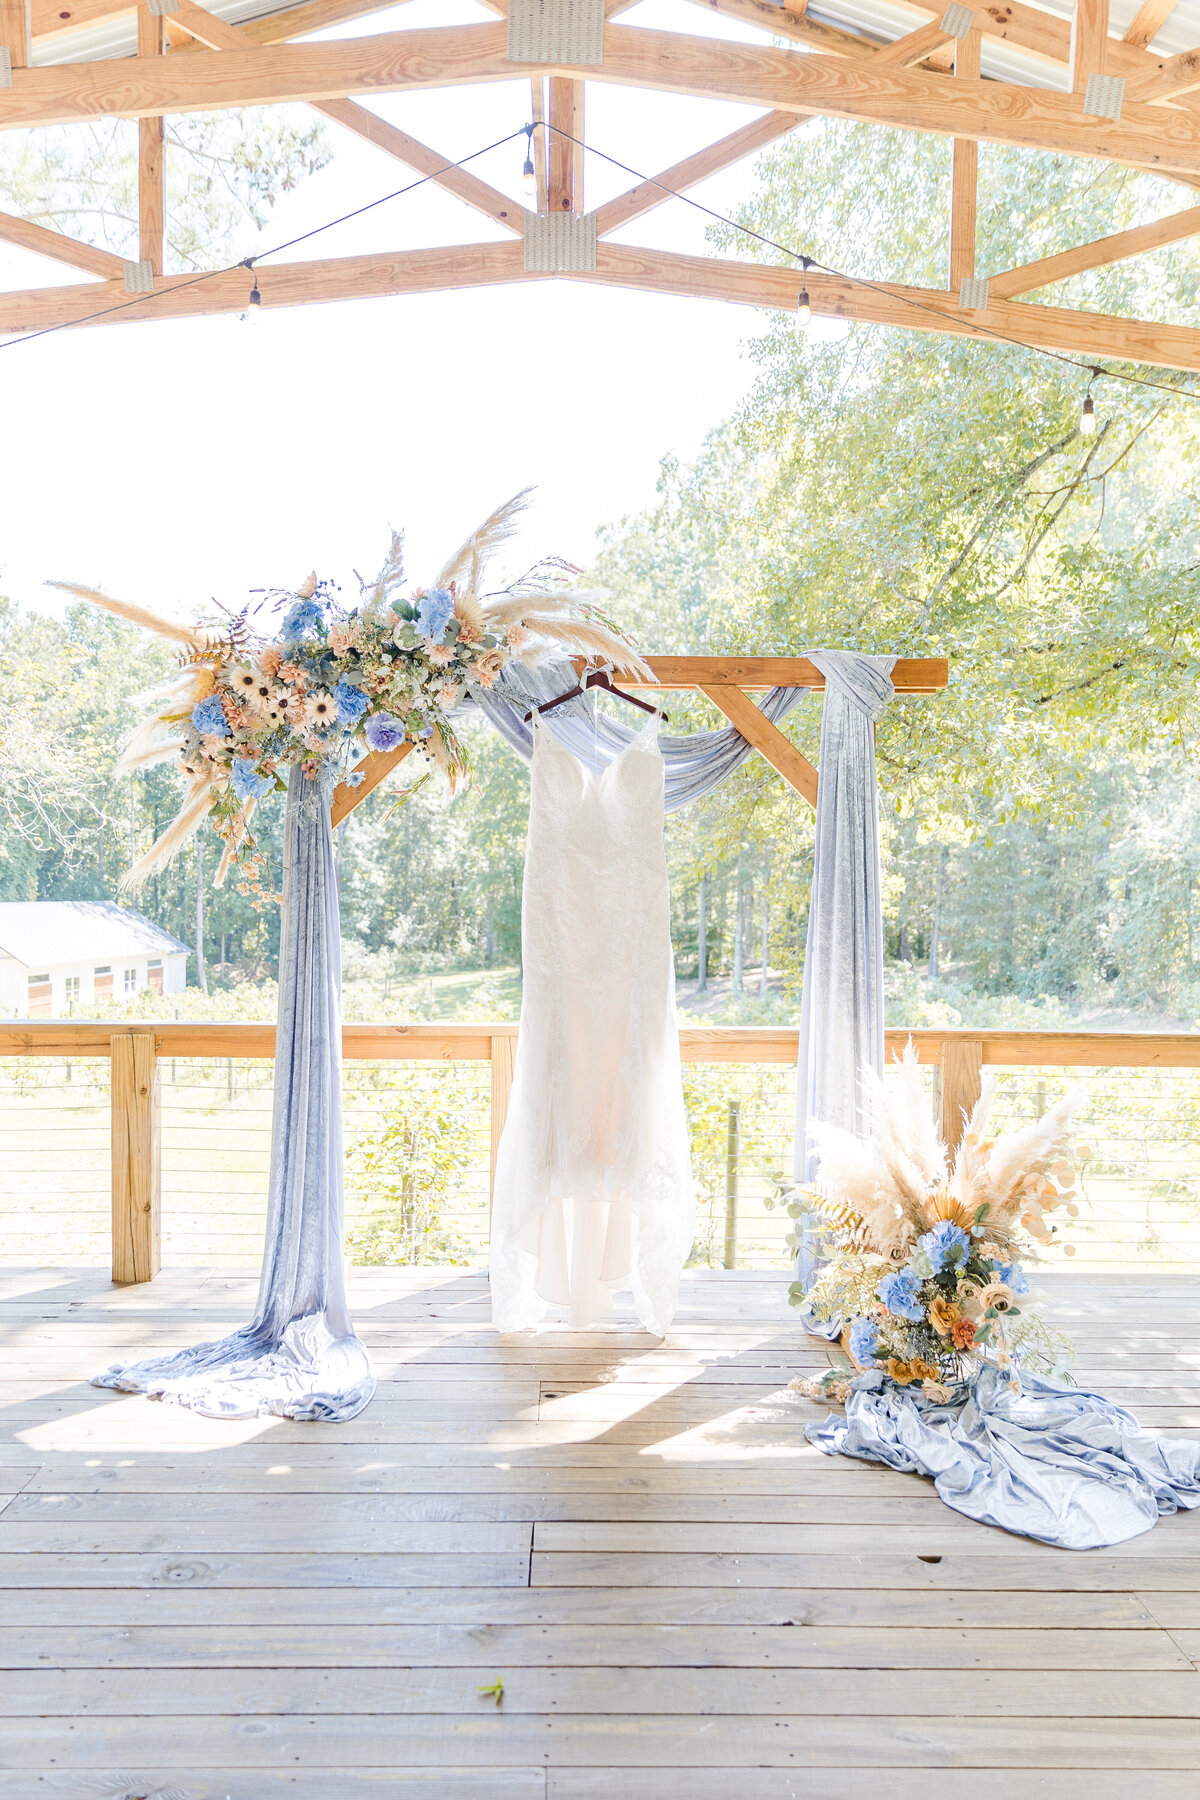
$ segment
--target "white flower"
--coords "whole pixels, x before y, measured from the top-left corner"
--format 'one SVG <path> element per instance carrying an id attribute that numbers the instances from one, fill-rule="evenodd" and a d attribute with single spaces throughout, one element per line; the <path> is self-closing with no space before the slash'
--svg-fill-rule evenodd
<path id="1" fill-rule="evenodd" d="M 320 729 L 326 728 L 337 720 L 337 703 L 329 692 L 323 689 L 314 689 L 306 697 L 303 703 L 304 719 L 310 726 Z"/>

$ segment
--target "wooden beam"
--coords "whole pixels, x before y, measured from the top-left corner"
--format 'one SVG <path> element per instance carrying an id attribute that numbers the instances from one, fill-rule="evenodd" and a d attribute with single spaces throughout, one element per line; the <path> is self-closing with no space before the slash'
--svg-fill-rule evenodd
<path id="1" fill-rule="evenodd" d="M 544 129 L 535 129 L 530 140 L 535 171 L 535 208 L 540 214 L 548 211 L 548 175 L 547 134 Z M 541 127 L 546 117 L 545 81 L 540 77 L 534 77 L 531 81 L 531 108 L 529 121 L 537 127 Z"/>
<path id="2" fill-rule="evenodd" d="M 931 22 L 920 26 L 898 39 L 875 50 L 870 59 L 872 68 L 890 67 L 907 68 L 919 65 L 934 51 L 955 41 L 950 33 L 943 31 L 940 24 Z"/>
<path id="3" fill-rule="evenodd" d="M 415 746 L 409 741 L 388 752 L 372 752 L 358 767 L 363 779 L 356 787 L 342 783 L 334 791 L 331 808 L 331 823 L 335 828 L 382 782 L 391 771 L 410 755 Z"/>
<path id="4" fill-rule="evenodd" d="M 803 122 L 794 113 L 772 111 L 665 170 L 656 178 L 641 183 L 598 208 L 596 214 L 598 236 L 602 237 L 666 202 L 671 197 L 665 190 L 682 191 L 733 165 L 782 136 L 798 128 Z"/>
<path id="5" fill-rule="evenodd" d="M 818 772 L 794 745 L 761 711 L 741 688 L 731 685 L 700 682 L 699 688 L 725 715 L 745 739 L 815 808 L 817 803 Z"/>
<path id="6" fill-rule="evenodd" d="M 404 4 L 406 0 L 310 0 L 305 4 L 245 23 L 241 28 L 248 41 L 261 45 L 286 41 L 325 29 L 332 25 Z M 132 21 L 138 9 L 135 0 L 32 0 L 33 34 L 35 42 L 124 18 Z"/>
<path id="7" fill-rule="evenodd" d="M 1175 99 L 1200 87 L 1200 49 L 1193 49 L 1168 58 L 1158 59 L 1151 72 L 1129 85 L 1126 92 L 1126 100 L 1141 104 L 1153 104 Z"/>
<path id="8" fill-rule="evenodd" d="M 575 211 L 573 181 L 575 166 L 573 138 L 581 136 L 582 112 L 582 83 L 559 77 L 551 77 L 549 84 L 549 129 L 545 132 L 548 188 L 548 209 L 551 213 Z"/>
<path id="9" fill-rule="evenodd" d="M 0 214 L 0 238 L 70 266 L 76 267 L 107 280 L 123 279 L 124 264 L 121 258 L 103 249 L 68 238 L 59 232 L 10 214 Z"/>
<path id="10" fill-rule="evenodd" d="M 31 60 L 31 21 L 30 0 L 0 0 L 0 46 L 9 50 L 13 70 L 27 68 Z"/>
<path id="11" fill-rule="evenodd" d="M 162 116 L 141 117 L 138 122 L 138 172 L 139 254 L 142 262 L 148 262 L 155 277 L 161 277 L 164 271 L 165 189 L 164 122 Z M 163 18 L 150 13 L 146 0 L 142 0 L 137 13 L 138 56 L 143 59 L 161 56 L 165 48 Z"/>
<path id="12" fill-rule="evenodd" d="M 596 69 L 568 66 L 549 71 L 558 75 L 958 136 L 1108 160 L 1158 172 L 1200 175 L 1200 127 L 1186 114 L 1127 103 L 1118 121 L 1084 116 L 1080 97 L 985 81 L 949 81 L 923 70 L 882 69 L 827 56 L 800 56 L 770 47 L 695 38 L 615 24 L 607 28 L 605 62 Z M 11 90 L 0 90 L 0 128 L 83 122 L 101 115 L 140 116 L 339 97 L 356 92 L 398 92 L 512 79 L 521 67 L 506 61 L 504 25 L 483 24 L 396 32 L 375 37 L 163 58 L 107 61 L 19 70 Z"/>
<path id="13" fill-rule="evenodd" d="M 1106 73 L 1106 50 L 1108 35 L 1109 0 L 1075 0 L 1071 36 L 1071 86 L 1074 93 L 1080 96 L 1085 92 L 1089 77 Z"/>
<path id="14" fill-rule="evenodd" d="M 1138 48 L 1147 48 L 1179 4 L 1177 0 L 1143 0 L 1143 4 L 1126 30 L 1122 40 L 1124 44 Z"/>
<path id="15" fill-rule="evenodd" d="M 956 1037 L 943 1040 L 937 1082 L 942 1139 L 951 1151 L 957 1148 L 965 1128 L 965 1121 L 980 1098 L 983 1046 L 981 1039 Z"/>
<path id="16" fill-rule="evenodd" d="M 112 1205 L 112 1276 L 114 1283 L 127 1284 L 151 1280 L 160 1270 L 161 1179 L 159 1087 L 155 1032 L 152 1027 L 112 1036 L 110 1077 Z"/>
<path id="17" fill-rule="evenodd" d="M 807 15 L 806 8 L 775 4 L 775 0 L 692 0 L 704 9 L 760 28 L 774 37 L 783 37 L 815 51 L 855 59 L 870 59 L 882 45 L 879 41 Z"/>
<path id="18" fill-rule="evenodd" d="M 952 168 L 949 284 L 950 292 L 957 297 L 961 282 L 975 275 L 977 223 L 978 144 L 974 139 L 955 137 L 952 148 Z M 965 39 L 957 40 L 955 51 L 955 78 L 977 81 L 980 76 L 980 33 L 972 28 Z"/>
<path id="19" fill-rule="evenodd" d="M 520 236 L 523 232 L 525 209 L 466 169 L 447 168 L 449 159 L 351 100 L 334 100 L 315 105 L 315 110 L 434 182 L 463 202 Z M 189 0 L 178 0 L 178 10 L 172 17 L 198 42 L 214 49 L 240 50 L 246 45 L 246 28 L 235 26 Z"/>
<path id="20" fill-rule="evenodd" d="M 1166 217 L 989 277 L 989 296 L 994 299 L 1007 299 L 1068 278 L 1077 274 L 1139 255 L 1156 248 L 1200 234 L 1200 207 L 1192 207 Z"/>

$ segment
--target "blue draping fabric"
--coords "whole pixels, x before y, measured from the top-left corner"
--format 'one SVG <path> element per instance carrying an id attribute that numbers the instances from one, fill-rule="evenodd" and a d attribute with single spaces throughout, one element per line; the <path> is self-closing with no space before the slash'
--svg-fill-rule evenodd
<path id="1" fill-rule="evenodd" d="M 807 653 L 825 677 L 813 872 L 803 980 L 796 1094 L 795 1180 L 812 1181 L 816 1163 L 808 1134 L 811 1121 L 827 1122 L 864 1136 L 871 1125 L 859 1073 L 864 1068 L 883 1070 L 884 1032 L 882 892 L 874 727 L 895 692 L 890 678 L 896 657 L 817 649 Z M 801 1223 L 795 1275 L 807 1288 L 820 1266 L 824 1235 L 818 1222 L 806 1216 Z M 818 1320 L 802 1307 L 801 1320 L 811 1333 L 836 1338 L 841 1320 Z"/>
<path id="2" fill-rule="evenodd" d="M 659 734 L 658 741 L 665 765 L 665 809 L 670 812 L 712 791 L 753 753 L 753 747 L 732 727 L 677 736 Z M 532 725 L 524 723 L 524 712 L 569 690 L 578 678 L 572 664 L 567 660 L 530 667 L 510 662 L 492 689 L 480 689 L 471 697 L 501 736 L 528 762 L 532 754 Z M 544 716 L 542 723 L 594 776 L 602 772 L 633 740 L 644 727 L 645 718 L 630 708 L 630 722 L 613 718 L 598 708 L 593 694 L 570 700 Z M 804 690 L 777 687 L 765 695 L 761 710 L 772 723 L 779 724 L 804 696 Z"/>
<path id="3" fill-rule="evenodd" d="M 149 1394 L 219 1417 L 273 1414 L 294 1419 L 335 1421 L 353 1418 L 370 1401 L 375 1384 L 365 1347 L 354 1332 L 346 1300 L 343 1255 L 343 1165 L 341 1075 L 340 928 L 330 820 L 333 773 L 311 780 L 293 768 L 287 798 L 272 1132 L 266 1246 L 256 1313 L 250 1325 L 223 1339 L 139 1362 L 116 1364 L 92 1379 L 99 1386 Z"/>
<path id="4" fill-rule="evenodd" d="M 1200 1443 L 1153 1437 L 1141 1429 L 1133 1415 L 1098 1395 L 1023 1371 L 1016 1393 L 995 1364 L 985 1364 L 946 1404 L 937 1404 L 873 1369 L 855 1380 L 844 1413 L 806 1429 L 806 1436 L 826 1454 L 843 1454 L 932 1477 L 938 1494 L 947 1505 L 970 1518 L 1068 1549 L 1101 1548 L 1147 1532 L 1162 1514 L 1200 1506 Z"/>

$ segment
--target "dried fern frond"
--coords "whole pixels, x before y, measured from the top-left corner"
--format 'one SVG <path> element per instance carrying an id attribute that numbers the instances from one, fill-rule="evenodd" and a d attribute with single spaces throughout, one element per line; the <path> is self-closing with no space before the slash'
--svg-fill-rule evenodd
<path id="1" fill-rule="evenodd" d="M 516 519 L 528 506 L 532 488 L 525 488 L 495 509 L 458 549 L 441 570 L 434 585 L 440 588 L 449 588 L 453 582 L 464 593 L 477 593 L 481 583 L 483 570 L 494 551 L 514 536 L 517 530 Z"/>
<path id="2" fill-rule="evenodd" d="M 862 1216 L 844 1201 L 836 1197 L 824 1194 L 814 1187 L 806 1186 L 794 1190 L 793 1196 L 799 1204 L 840 1227 L 850 1229 L 861 1227 L 865 1222 Z"/>
<path id="3" fill-rule="evenodd" d="M 212 794 L 211 786 L 205 779 L 193 783 L 178 815 L 150 848 L 121 879 L 118 891 L 125 893 L 137 888 L 167 865 L 199 827 L 210 809 Z"/>
<path id="4" fill-rule="evenodd" d="M 98 606 L 117 617 L 164 637 L 183 644 L 193 651 L 203 651 L 210 647 L 210 634 L 203 629 L 168 619 L 137 604 L 116 599 L 91 588 L 68 582 L 51 581 L 44 584 L 69 592 Z"/>

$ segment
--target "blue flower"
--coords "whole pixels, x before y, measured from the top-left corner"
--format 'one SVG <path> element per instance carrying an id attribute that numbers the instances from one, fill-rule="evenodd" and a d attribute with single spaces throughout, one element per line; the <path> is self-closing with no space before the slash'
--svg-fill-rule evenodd
<path id="1" fill-rule="evenodd" d="M 295 643 L 304 636 L 307 631 L 319 629 L 323 624 L 323 617 L 320 604 L 311 598 L 304 598 L 296 601 L 288 610 L 283 619 L 281 627 L 281 636 L 287 643 Z"/>
<path id="2" fill-rule="evenodd" d="M 863 1315 L 855 1318 L 850 1327 L 848 1337 L 848 1346 L 851 1356 L 862 1366 L 877 1366 L 878 1328 L 876 1320 L 869 1316 Z"/>
<path id="3" fill-rule="evenodd" d="M 913 1271 L 903 1269 L 886 1274 L 879 1284 L 878 1295 L 889 1312 L 915 1322 L 925 1318 L 925 1308 L 919 1303 L 920 1280 Z"/>
<path id="4" fill-rule="evenodd" d="M 406 739 L 406 730 L 401 721 L 386 713 L 378 713 L 368 716 L 364 726 L 364 735 L 369 748 L 374 752 L 386 752 L 398 748 Z"/>
<path id="5" fill-rule="evenodd" d="M 1029 1286 L 1027 1278 L 1019 1263 L 1015 1262 L 1005 1264 L 992 1264 L 996 1279 L 1009 1287 L 1015 1296 L 1029 1293 Z"/>
<path id="6" fill-rule="evenodd" d="M 219 696 L 214 693 L 192 708 L 191 721 L 196 730 L 202 735 L 213 735 L 224 737 L 231 735 L 231 728 L 226 720 Z"/>
<path id="7" fill-rule="evenodd" d="M 355 725 L 367 710 L 369 703 L 367 695 L 357 686 L 345 679 L 340 679 L 332 690 L 332 696 L 337 705 L 337 716 L 340 723 Z"/>
<path id="8" fill-rule="evenodd" d="M 272 776 L 259 774 L 253 761 L 247 758 L 238 758 L 231 763 L 231 784 L 239 799 L 246 801 L 260 798 L 272 789 L 275 784 Z"/>
<path id="9" fill-rule="evenodd" d="M 935 1274 L 949 1266 L 965 1264 L 970 1250 L 970 1238 L 964 1230 L 950 1221 L 942 1219 L 933 1230 L 918 1239 L 919 1246 L 928 1256 Z"/>
<path id="10" fill-rule="evenodd" d="M 417 623 L 419 631 L 427 638 L 435 642 L 440 642 L 454 612 L 454 598 L 447 590 L 433 589 L 423 595 L 419 603 Z"/>

